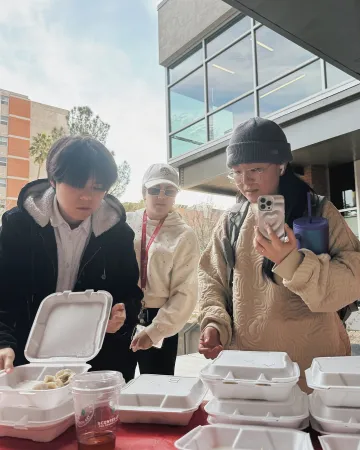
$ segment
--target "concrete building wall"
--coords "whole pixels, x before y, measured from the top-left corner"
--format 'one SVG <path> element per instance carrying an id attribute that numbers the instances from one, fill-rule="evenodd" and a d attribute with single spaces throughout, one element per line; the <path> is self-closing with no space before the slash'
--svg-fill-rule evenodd
<path id="1" fill-rule="evenodd" d="M 238 14 L 238 10 L 230 6 L 221 0 L 167 0 L 160 4 L 158 13 L 159 27 L 159 61 L 161 65 L 168 66 L 212 31 L 228 19 Z"/>
<path id="2" fill-rule="evenodd" d="M 63 128 L 67 131 L 67 123 L 66 118 L 69 111 L 48 105 L 35 102 L 31 102 L 31 126 L 30 133 L 32 138 L 39 133 L 50 133 L 55 128 Z M 30 158 L 30 172 L 29 177 L 31 181 L 38 178 L 38 166 Z M 41 169 L 39 178 L 47 177 L 46 176 L 45 164 Z"/>

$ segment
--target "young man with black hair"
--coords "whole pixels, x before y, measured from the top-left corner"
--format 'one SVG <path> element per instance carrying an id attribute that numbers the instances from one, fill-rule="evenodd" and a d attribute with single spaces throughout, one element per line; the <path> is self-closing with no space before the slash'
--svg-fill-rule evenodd
<path id="1" fill-rule="evenodd" d="M 63 137 L 54 144 L 47 159 L 48 180 L 38 180 L 27 184 L 19 194 L 18 206 L 3 214 L 0 238 L 0 368 L 10 372 L 14 365 L 25 364 L 24 350 L 31 327 L 41 301 L 51 293 L 66 291 L 105 290 L 112 294 L 114 304 L 103 347 L 98 355 L 91 363 L 93 370 L 116 370 L 122 372 L 127 381 L 135 376 L 126 364 L 133 330 L 136 324 L 143 295 L 138 285 L 139 272 L 133 244 L 134 234 L 126 222 L 125 210 L 118 200 L 106 193 L 117 179 L 117 168 L 113 157 L 104 145 L 90 137 Z"/>

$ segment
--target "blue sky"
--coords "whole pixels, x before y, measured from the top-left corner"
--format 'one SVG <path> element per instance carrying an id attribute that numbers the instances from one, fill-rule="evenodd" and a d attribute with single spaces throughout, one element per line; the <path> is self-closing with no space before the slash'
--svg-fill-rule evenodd
<path id="1" fill-rule="evenodd" d="M 107 146 L 115 152 L 118 161 L 128 160 L 132 169 L 131 182 L 122 200 L 134 201 L 141 198 L 141 177 L 149 164 L 166 160 L 166 143 L 164 69 L 158 65 L 157 20 L 157 0 L 47 0 L 12 0 L 1 2 L 0 29 L 0 88 L 27 95 L 32 100 L 68 109 L 76 105 L 88 105 L 111 125 Z M 204 197 L 183 193 L 179 200 L 189 203 L 202 201 Z"/>

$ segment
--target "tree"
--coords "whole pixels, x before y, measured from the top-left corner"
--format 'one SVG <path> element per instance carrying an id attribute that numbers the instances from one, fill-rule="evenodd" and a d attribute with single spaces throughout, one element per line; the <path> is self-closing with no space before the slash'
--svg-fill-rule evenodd
<path id="1" fill-rule="evenodd" d="M 128 162 L 126 161 L 122 161 L 124 162 L 119 165 L 118 166 L 118 178 L 115 184 L 110 188 L 109 193 L 117 198 L 120 198 L 124 193 L 130 181 L 131 168 Z"/>
<path id="2" fill-rule="evenodd" d="M 210 240 L 216 225 L 221 215 L 221 211 L 215 209 L 213 204 L 209 201 L 190 207 L 178 206 L 177 210 L 182 216 L 185 221 L 194 231 L 197 237 L 199 244 L 201 253 L 205 250 Z"/>
<path id="3" fill-rule="evenodd" d="M 52 145 L 57 140 L 65 134 L 65 130 L 61 127 L 62 128 L 54 128 L 50 134 L 44 133 L 39 133 L 33 138 L 32 143 L 29 150 L 31 155 L 34 159 L 35 164 L 37 164 L 38 168 L 37 179 L 39 179 L 42 166 L 46 160 L 47 156 Z"/>
<path id="4" fill-rule="evenodd" d="M 137 202 L 124 202 L 123 205 L 124 207 L 126 212 L 133 212 L 137 210 L 145 208 L 145 201 L 142 199 Z"/>
<path id="5" fill-rule="evenodd" d="M 87 106 L 80 106 L 72 108 L 67 117 L 67 122 L 70 135 L 75 135 L 90 136 L 98 140 L 105 145 L 109 131 L 110 125 L 101 120 L 101 118 L 97 115 L 95 116 L 92 110 Z"/>

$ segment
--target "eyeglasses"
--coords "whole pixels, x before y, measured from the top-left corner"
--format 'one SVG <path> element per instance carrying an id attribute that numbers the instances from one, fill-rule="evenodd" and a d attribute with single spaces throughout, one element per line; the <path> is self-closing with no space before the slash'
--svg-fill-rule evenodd
<path id="1" fill-rule="evenodd" d="M 257 182 L 261 180 L 261 178 L 262 174 L 270 168 L 271 164 L 270 164 L 266 167 L 253 168 L 241 171 L 236 171 L 232 170 L 228 175 L 228 178 L 238 183 L 242 183 L 245 181 L 245 177 L 255 182 Z"/>
<path id="2" fill-rule="evenodd" d="M 153 187 L 147 189 L 148 194 L 152 196 L 159 196 L 162 191 L 166 197 L 170 197 L 173 198 L 177 196 L 178 191 L 179 190 L 170 188 L 164 189 L 162 189 L 157 187 Z"/>

